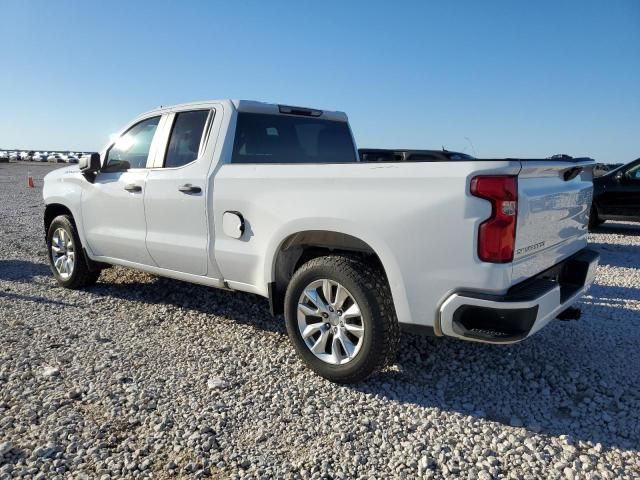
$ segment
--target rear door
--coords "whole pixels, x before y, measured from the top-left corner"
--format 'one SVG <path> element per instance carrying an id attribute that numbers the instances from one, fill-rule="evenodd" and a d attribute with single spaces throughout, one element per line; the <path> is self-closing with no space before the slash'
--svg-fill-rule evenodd
<path id="1" fill-rule="evenodd" d="M 517 283 L 552 266 L 586 246 L 588 215 L 593 194 L 592 173 L 593 160 L 578 162 L 554 160 L 521 160 L 522 168 L 518 176 L 518 213 L 514 259 L 513 282 Z"/>
<path id="2" fill-rule="evenodd" d="M 214 109 L 196 109 L 168 114 L 166 134 L 162 149 L 147 177 L 144 200 L 147 227 L 146 242 L 148 251 L 159 267 L 178 272 L 220 278 L 219 271 L 215 263 L 209 256 L 210 231 L 207 212 L 209 208 L 208 198 L 212 198 L 211 186 L 208 181 L 212 155 L 204 155 L 208 139 L 215 145 L 215 136 L 210 133 L 218 130 L 219 118 L 222 114 Z"/>

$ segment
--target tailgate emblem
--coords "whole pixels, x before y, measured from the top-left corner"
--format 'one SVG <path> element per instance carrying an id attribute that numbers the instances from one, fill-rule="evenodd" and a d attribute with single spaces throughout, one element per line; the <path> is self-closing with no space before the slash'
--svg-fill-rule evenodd
<path id="1" fill-rule="evenodd" d="M 545 241 L 543 241 L 538 243 L 524 247 L 521 248 L 516 250 L 516 255 L 518 256 L 522 255 L 527 254 L 540 249 L 544 247 L 545 243 Z"/>

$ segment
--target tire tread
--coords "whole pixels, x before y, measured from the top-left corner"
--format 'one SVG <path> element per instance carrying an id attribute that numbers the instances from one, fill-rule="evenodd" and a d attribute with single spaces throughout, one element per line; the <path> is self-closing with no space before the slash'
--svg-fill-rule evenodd
<path id="1" fill-rule="evenodd" d="M 374 316 L 381 320 L 382 334 L 384 340 L 381 344 L 379 349 L 374 348 L 370 360 L 348 375 L 332 380 L 338 383 L 357 383 L 378 372 L 394 361 L 400 339 L 400 331 L 393 301 L 386 277 L 379 267 L 363 260 L 357 256 L 335 254 L 313 258 L 300 267 L 295 273 L 291 280 L 290 284 L 294 283 L 296 278 L 311 270 L 321 267 L 332 269 L 348 277 L 355 283 L 360 285 L 367 294 L 372 307 Z M 288 288 L 284 305 L 289 305 L 290 290 Z"/>
<path id="2" fill-rule="evenodd" d="M 73 218 L 69 215 L 59 215 L 52 220 L 47 235 L 47 255 L 54 275 L 58 281 L 63 287 L 71 289 L 80 289 L 89 286 L 94 285 L 97 281 L 101 273 L 101 269 L 90 269 L 88 265 L 88 261 L 78 235 Z M 74 267 L 75 271 L 69 280 L 65 281 L 58 278 L 51 260 L 50 246 L 50 239 L 55 228 L 60 228 L 56 225 L 66 227 L 71 234 L 75 245 L 76 261 Z"/>

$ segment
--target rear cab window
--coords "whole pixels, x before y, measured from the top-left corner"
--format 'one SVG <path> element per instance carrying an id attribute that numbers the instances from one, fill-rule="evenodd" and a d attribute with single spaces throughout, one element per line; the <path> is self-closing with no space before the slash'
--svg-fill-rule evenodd
<path id="1" fill-rule="evenodd" d="M 180 167 L 192 162 L 197 159 L 201 145 L 210 110 L 194 110 L 192 111 L 185 111 L 176 113 L 167 146 L 163 167 L 168 168 Z"/>
<path id="2" fill-rule="evenodd" d="M 352 135 L 346 122 L 292 115 L 239 112 L 237 122 L 232 159 L 232 163 L 254 164 L 259 163 L 275 164 L 288 163 L 352 163 L 358 161 Z"/>

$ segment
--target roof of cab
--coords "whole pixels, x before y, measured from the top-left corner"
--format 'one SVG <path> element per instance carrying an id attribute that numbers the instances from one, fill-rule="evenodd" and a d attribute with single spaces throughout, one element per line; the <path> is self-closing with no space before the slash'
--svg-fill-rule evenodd
<path id="1" fill-rule="evenodd" d="M 220 99 L 222 100 L 210 100 L 185 103 L 169 106 L 162 106 L 144 113 L 140 116 L 147 116 L 148 114 L 169 112 L 189 109 L 194 108 L 205 108 L 210 107 L 216 104 L 222 104 L 241 112 L 245 112 L 271 114 L 285 114 L 280 111 L 281 104 L 276 104 L 250 100 Z M 339 111 L 331 111 L 306 107 L 296 107 L 302 109 L 322 111 L 320 118 L 336 121 L 342 121 L 346 122 L 348 119 L 346 113 Z"/>

